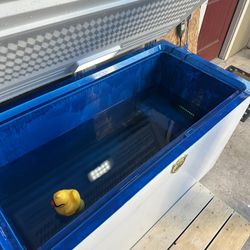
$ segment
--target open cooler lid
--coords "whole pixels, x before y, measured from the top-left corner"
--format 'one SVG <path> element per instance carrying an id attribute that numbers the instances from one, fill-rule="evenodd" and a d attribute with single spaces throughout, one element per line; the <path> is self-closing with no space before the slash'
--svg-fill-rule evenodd
<path id="1" fill-rule="evenodd" d="M 198 6 L 205 0 L 90 0 L 83 0 L 79 1 L 71 0 L 49 1 L 21 0 L 23 1 L 5 1 L 0 4 L 0 102 L 2 102 L 73 73 L 80 64 L 87 68 L 89 62 L 100 62 L 149 42 L 165 34 L 172 28 L 177 25 L 189 15 Z"/>

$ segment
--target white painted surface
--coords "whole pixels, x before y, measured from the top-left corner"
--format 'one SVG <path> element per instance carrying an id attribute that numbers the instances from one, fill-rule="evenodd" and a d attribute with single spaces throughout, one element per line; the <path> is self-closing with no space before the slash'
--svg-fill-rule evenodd
<path id="1" fill-rule="evenodd" d="M 227 54 L 231 43 L 234 38 L 237 27 L 239 22 L 242 18 L 242 14 L 245 5 L 248 0 L 239 0 L 237 7 L 232 20 L 228 31 L 224 42 L 220 53 L 219 58 L 224 59 L 222 60 L 227 60 L 228 56 L 228 54 Z"/>
<path id="2" fill-rule="evenodd" d="M 229 139 L 250 102 L 250 97 L 228 115 L 219 123 L 215 126 L 197 142 L 188 149 L 183 155 L 188 154 L 186 161 L 181 169 L 175 174 L 170 173 L 172 164 L 161 172 L 122 207 L 82 242 L 74 249 L 89 250 L 122 250 L 130 249 L 167 211 L 184 193 L 210 170 L 213 166 Z"/>
<path id="3" fill-rule="evenodd" d="M 58 8 L 63 6 L 67 7 L 71 10 L 72 6 L 76 5 L 80 6 L 82 3 L 87 8 L 95 6 L 101 3 L 101 4 L 105 4 L 115 2 L 119 2 L 119 0 L 66 0 L 52 0 L 54 1 L 46 0 L 9 0 L 5 1 L 0 1 L 0 18 L 12 16 L 39 10 L 48 9 L 54 7 Z"/>
<path id="4" fill-rule="evenodd" d="M 233 22 L 231 23 L 235 23 L 234 27 L 230 27 L 229 33 L 233 33 L 232 34 L 230 38 L 230 41 L 227 42 L 228 39 L 226 39 L 226 43 L 229 43 L 224 45 L 223 44 L 222 52 L 220 55 L 221 58 L 225 60 L 232 56 L 238 52 L 242 49 L 247 46 L 250 36 L 250 0 L 245 0 L 243 6 L 238 6 L 239 9 L 236 10 L 236 13 Z"/>
<path id="5" fill-rule="evenodd" d="M 23 0 L 19 1 L 15 0 L 8 0 L 10 1 L 6 1 L 0 2 L 0 18 L 16 15 L 26 13 L 32 11 L 34 11 L 52 7 L 57 7 L 61 5 L 75 2 L 78 0 L 59 0 L 47 1 L 41 0 L 43 1 L 31 0 Z"/>
<path id="6" fill-rule="evenodd" d="M 6 37 L 21 32 L 28 30 L 35 29 L 44 26 L 61 22 L 100 11 L 105 11 L 105 10 L 135 2 L 139 0 L 74 0 L 50 1 L 46 0 L 40 1 L 30 0 L 26 0 L 14 1 L 12 0 L 1 3 L 0 0 L 0 37 Z"/>

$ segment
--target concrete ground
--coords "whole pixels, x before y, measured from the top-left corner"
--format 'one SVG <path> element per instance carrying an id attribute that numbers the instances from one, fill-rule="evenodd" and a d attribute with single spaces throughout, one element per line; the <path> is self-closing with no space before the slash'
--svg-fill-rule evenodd
<path id="1" fill-rule="evenodd" d="M 250 73 L 250 49 L 246 49 L 248 48 L 241 50 L 240 52 L 230 58 L 226 61 L 224 61 L 220 59 L 214 59 L 212 62 L 218 65 L 223 68 L 227 68 L 228 66 L 233 65 L 249 73 Z"/>
<path id="2" fill-rule="evenodd" d="M 201 181 L 201 183 L 213 192 L 217 196 L 225 202 L 245 218 L 250 221 L 250 118 L 243 123 L 241 121 L 232 137 L 214 167 Z M 219 59 L 214 60 L 213 62 L 224 68 L 233 65 L 249 73 L 250 73 L 250 49 L 245 49 L 240 52 L 225 62 Z M 250 249 L 250 238 L 244 248 L 245 249 Z"/>
<path id="3" fill-rule="evenodd" d="M 201 180 L 201 183 L 214 193 L 217 196 L 223 200 L 231 207 L 234 209 L 244 217 L 250 221 L 250 118 L 243 123 L 241 121 L 237 128 L 224 150 L 213 169 Z"/>

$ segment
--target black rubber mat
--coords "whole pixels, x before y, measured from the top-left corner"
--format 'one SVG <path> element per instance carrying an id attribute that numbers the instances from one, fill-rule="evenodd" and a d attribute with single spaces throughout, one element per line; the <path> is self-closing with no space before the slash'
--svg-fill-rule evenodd
<path id="1" fill-rule="evenodd" d="M 232 65 L 230 66 L 225 70 L 227 70 L 249 81 L 250 81 L 250 73 L 248 73 L 244 71 L 243 70 L 236 67 Z"/>

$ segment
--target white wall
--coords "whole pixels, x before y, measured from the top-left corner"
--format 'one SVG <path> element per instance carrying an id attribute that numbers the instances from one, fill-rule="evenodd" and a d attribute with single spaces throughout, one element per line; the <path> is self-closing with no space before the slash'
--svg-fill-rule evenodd
<path id="1" fill-rule="evenodd" d="M 227 59 L 232 56 L 245 47 L 249 44 L 250 32 L 250 0 L 246 0 L 243 8 L 242 6 L 240 12 L 238 9 L 238 17 L 233 17 L 237 19 L 237 21 L 235 25 L 232 30 L 233 31 L 229 41 L 228 44 L 224 44 L 223 48 L 224 47 L 226 47 L 225 51 L 221 57 L 220 55 L 221 58 L 226 60 Z"/>

